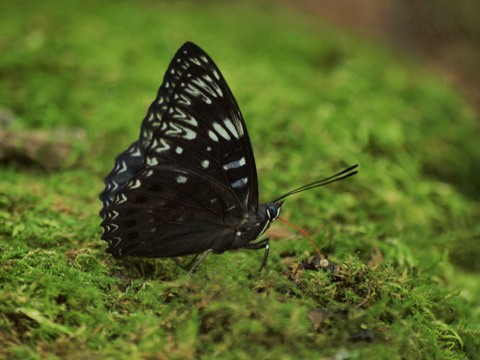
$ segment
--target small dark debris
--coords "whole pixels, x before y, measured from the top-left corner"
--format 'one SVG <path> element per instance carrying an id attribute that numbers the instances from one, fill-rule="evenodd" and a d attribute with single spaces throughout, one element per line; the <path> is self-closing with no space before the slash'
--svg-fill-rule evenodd
<path id="1" fill-rule="evenodd" d="M 303 266 L 303 269 L 307 270 L 311 270 L 315 271 L 320 269 L 326 272 L 329 272 L 335 275 L 338 271 L 338 265 L 335 263 L 328 261 L 328 257 L 320 258 L 319 256 L 315 256 L 314 258 L 309 261 L 302 261 L 301 266 Z"/>
<path id="2" fill-rule="evenodd" d="M 365 342 L 372 343 L 375 339 L 375 332 L 372 330 L 366 329 L 362 329 L 357 332 L 353 334 L 350 336 L 350 340 L 351 340 L 355 342 Z"/>
<path id="3" fill-rule="evenodd" d="M 299 263 L 292 261 L 291 262 L 288 270 L 283 273 L 294 283 L 297 287 L 300 280 L 304 271 L 317 271 L 321 270 L 329 273 L 335 276 L 338 272 L 339 266 L 335 263 L 329 261 L 327 257 L 321 258 L 319 256 L 315 256 L 315 257 L 305 260 Z"/>

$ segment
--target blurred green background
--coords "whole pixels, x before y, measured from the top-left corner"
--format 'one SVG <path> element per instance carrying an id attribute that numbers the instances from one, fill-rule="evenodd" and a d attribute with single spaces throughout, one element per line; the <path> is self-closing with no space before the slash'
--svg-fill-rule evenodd
<path id="1" fill-rule="evenodd" d="M 313 12 L 316 17 L 326 20 L 339 26 L 389 44 L 401 52 L 407 52 L 411 56 L 421 57 L 430 66 L 441 72 L 444 77 L 457 88 L 476 109 L 480 111 L 480 75 L 478 71 L 480 64 L 480 4 L 475 0 L 461 0 L 454 2 L 446 0 L 372 0 L 359 2 L 354 0 L 339 0 L 334 2 L 326 0 L 285 0 L 285 3 L 298 7 L 304 11 Z"/>
<path id="2" fill-rule="evenodd" d="M 0 358 L 213 358 L 379 358 L 444 358 L 461 359 L 476 358 L 480 352 L 479 221 L 479 125 L 474 97 L 464 96 L 466 87 L 456 82 L 411 42 L 400 41 L 384 27 L 362 27 L 362 22 L 348 21 L 349 31 L 330 23 L 343 17 L 320 4 L 256 1 L 70 1 L 49 1 L 0 2 L 0 284 Z M 187 275 L 169 259 L 116 261 L 103 252 L 107 244 L 100 240 L 99 195 L 116 156 L 138 136 L 140 124 L 175 51 L 187 40 L 197 43 L 215 60 L 233 91 L 247 123 L 257 162 L 261 201 L 267 201 L 296 186 L 330 175 L 348 164 L 360 163 L 360 173 L 347 181 L 289 198 L 281 214 L 311 233 L 320 249 L 339 267 L 336 273 L 302 270 L 301 261 L 310 261 L 313 251 L 307 241 L 280 223 L 271 227 L 270 271 L 257 275 L 261 253 L 237 251 L 209 257 L 194 276 Z M 362 29 L 384 40 L 378 42 L 351 28 Z M 357 10 L 339 1 L 359 17 L 370 12 Z M 388 24 L 387 13 L 370 11 Z M 396 15 L 427 14 L 427 10 L 405 12 Z M 423 33 L 409 21 L 410 29 Z"/>

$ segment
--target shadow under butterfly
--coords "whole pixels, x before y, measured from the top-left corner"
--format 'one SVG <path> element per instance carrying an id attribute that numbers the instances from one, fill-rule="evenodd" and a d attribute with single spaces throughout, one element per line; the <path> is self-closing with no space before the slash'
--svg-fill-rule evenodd
<path id="1" fill-rule="evenodd" d="M 258 239 L 279 216 L 283 200 L 291 195 L 340 180 L 356 174 L 356 164 L 333 176 L 299 187 L 267 203 L 259 204 L 256 167 L 252 148 L 245 123 L 236 101 L 220 71 L 211 58 L 202 49 L 188 41 L 176 53 L 168 68 L 156 98 L 150 106 L 141 126 L 139 139 L 117 157 L 113 169 L 104 181 L 106 186 L 100 197 L 103 207 L 100 213 L 104 232 L 101 238 L 109 243 L 107 252 L 118 258 L 127 256 L 148 257 L 175 257 L 194 254 L 202 254 L 190 270 L 194 271 L 209 253 L 220 253 L 232 249 L 265 249 L 260 271 L 266 264 L 269 251 L 269 238 Z"/>

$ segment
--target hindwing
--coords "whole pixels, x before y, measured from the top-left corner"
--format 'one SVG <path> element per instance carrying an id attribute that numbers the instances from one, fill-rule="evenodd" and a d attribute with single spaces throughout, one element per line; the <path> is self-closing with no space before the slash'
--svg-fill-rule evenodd
<path id="1" fill-rule="evenodd" d="M 118 257 L 126 255 L 162 257 L 167 256 L 178 256 L 200 252 L 209 248 L 221 247 L 233 239 L 233 228 L 237 219 L 242 216 L 241 206 L 232 190 L 194 170 L 176 166 L 162 165 L 144 169 L 134 176 L 115 197 L 111 205 L 106 211 L 102 225 L 104 229 L 103 239 L 109 242 L 110 247 L 107 251 Z M 191 187 L 202 190 L 191 193 Z M 217 239 L 217 244 L 212 243 L 213 239 Z"/>

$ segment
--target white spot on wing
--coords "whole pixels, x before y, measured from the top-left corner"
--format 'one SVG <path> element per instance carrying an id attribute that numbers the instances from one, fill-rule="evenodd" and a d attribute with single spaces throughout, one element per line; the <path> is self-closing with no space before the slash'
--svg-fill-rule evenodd
<path id="1" fill-rule="evenodd" d="M 201 65 L 200 61 L 196 58 L 192 58 L 194 57 L 190 58 L 190 61 L 194 64 L 201 66 Z"/>
<path id="2" fill-rule="evenodd" d="M 238 160 L 233 161 L 223 166 L 223 168 L 224 170 L 235 169 L 245 165 L 246 163 L 245 158 L 243 157 Z"/>
<path id="3" fill-rule="evenodd" d="M 153 175 L 153 171 L 154 170 L 150 169 L 143 175 L 146 177 L 151 177 Z"/>
<path id="4" fill-rule="evenodd" d="M 148 157 L 146 158 L 147 162 L 146 160 L 148 166 L 154 166 L 158 165 L 158 160 L 154 157 Z"/>
<path id="5" fill-rule="evenodd" d="M 120 237 L 114 236 L 116 237 L 112 237 L 112 240 L 115 240 L 116 242 L 115 244 L 111 243 L 110 242 L 112 248 L 113 247 L 117 247 L 121 242 L 122 241 Z"/>
<path id="6" fill-rule="evenodd" d="M 183 136 L 182 136 L 184 139 L 191 140 L 195 139 L 197 135 L 196 132 L 188 128 L 183 128 L 184 132 Z"/>
<path id="7" fill-rule="evenodd" d="M 209 136 L 213 141 L 218 142 L 219 138 L 218 140 L 218 137 L 213 131 L 209 130 L 208 133 Z M 208 149 L 207 147 L 207 150 L 208 151 L 211 151 L 209 150 Z"/>
<path id="8" fill-rule="evenodd" d="M 120 174 L 126 171 L 127 170 L 127 166 L 125 162 L 124 161 L 120 161 L 122 162 L 116 164 L 114 169 L 116 173 Z"/>
<path id="9" fill-rule="evenodd" d="M 176 177 L 176 182 L 180 184 L 188 182 L 187 181 L 187 177 L 183 176 L 184 175 L 180 175 Z"/>
<path id="10" fill-rule="evenodd" d="M 180 95 L 180 100 L 178 100 L 179 103 L 187 105 L 191 105 L 191 102 L 189 98 L 183 94 Z"/>
<path id="11" fill-rule="evenodd" d="M 139 179 L 135 179 L 132 181 L 130 181 L 129 186 L 130 189 L 135 189 L 140 187 L 141 185 L 141 183 Z"/>
<path id="12" fill-rule="evenodd" d="M 198 123 L 196 119 L 191 116 L 186 114 L 185 112 L 180 109 L 176 107 L 175 106 L 174 110 L 176 114 L 175 118 L 178 119 L 182 120 L 193 126 L 198 126 Z M 184 97 L 186 96 L 182 95 L 180 96 Z"/>
<path id="13" fill-rule="evenodd" d="M 112 216 L 111 214 L 111 220 L 113 220 L 117 218 L 119 214 L 120 213 L 114 210 L 112 210 L 111 212 Z"/>
<path id="14" fill-rule="evenodd" d="M 200 87 L 202 89 L 206 88 L 207 86 L 207 85 L 202 79 L 196 78 L 197 79 L 193 79 L 192 82 L 193 83 Z"/>
<path id="15" fill-rule="evenodd" d="M 221 96 L 218 91 L 219 90 L 220 90 L 216 84 L 212 83 L 207 84 L 206 82 L 199 78 L 191 81 L 204 91 L 208 93 L 215 98 Z M 212 88 L 212 84 L 214 88 L 213 90 Z"/>
<path id="16" fill-rule="evenodd" d="M 212 86 L 214 93 L 215 91 L 215 97 L 223 97 L 223 92 L 216 82 L 214 82 L 212 78 L 207 74 L 202 77 L 208 82 L 208 83 L 211 88 Z"/>
<path id="17" fill-rule="evenodd" d="M 216 122 L 215 122 L 212 124 L 214 129 L 218 132 L 218 134 L 227 140 L 230 140 L 231 138 L 227 131 L 226 131 L 224 127 L 223 127 L 219 124 Z"/>
<path id="18" fill-rule="evenodd" d="M 205 169 L 209 166 L 209 162 L 208 160 L 204 160 L 201 162 L 201 166 Z"/>
<path id="19" fill-rule="evenodd" d="M 210 98 L 193 86 L 193 84 L 188 84 L 188 85 L 185 89 L 185 91 L 193 96 L 201 98 L 205 103 L 210 104 L 212 103 L 212 100 Z"/>
<path id="20" fill-rule="evenodd" d="M 136 146 L 131 147 L 128 149 L 128 153 L 132 155 L 133 157 L 137 157 L 141 155 L 140 149 L 139 149 L 138 145 Z"/>
<path id="21" fill-rule="evenodd" d="M 175 150 L 176 153 L 178 154 L 182 154 L 183 152 L 183 148 L 178 146 L 177 146 Z"/>
<path id="22" fill-rule="evenodd" d="M 154 138 L 152 141 L 151 147 L 156 153 L 160 153 L 170 149 L 170 145 L 163 139 L 158 140 L 157 138 Z"/>
<path id="23" fill-rule="evenodd" d="M 119 186 L 117 185 L 119 184 L 114 181 L 113 181 L 107 185 L 107 189 L 110 190 L 115 191 Z"/>
<path id="24" fill-rule="evenodd" d="M 115 201 L 117 205 L 120 204 L 125 203 L 127 200 L 127 196 L 126 198 L 125 194 L 121 193 L 117 195 L 116 201 Z"/>
<path id="25" fill-rule="evenodd" d="M 239 135 L 234 125 L 231 120 L 227 118 L 227 119 L 224 120 L 224 124 L 233 135 L 234 137 L 238 139 L 239 137 Z"/>
<path id="26" fill-rule="evenodd" d="M 171 122 L 170 124 L 169 122 L 169 127 L 165 132 L 166 135 L 175 136 L 182 133 L 182 129 L 180 127 L 177 123 Z M 171 109 L 169 110 L 173 112 L 173 110 Z"/>
<path id="27" fill-rule="evenodd" d="M 241 179 L 240 179 L 231 184 L 233 188 L 238 188 L 242 187 L 246 185 L 248 181 L 248 178 L 246 177 Z"/>

